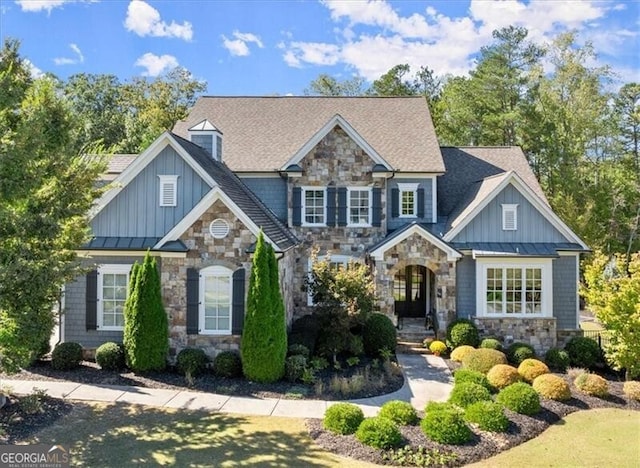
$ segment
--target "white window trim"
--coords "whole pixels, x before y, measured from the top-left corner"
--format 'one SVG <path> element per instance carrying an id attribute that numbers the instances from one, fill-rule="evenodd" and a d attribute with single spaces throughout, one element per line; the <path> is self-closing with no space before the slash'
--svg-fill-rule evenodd
<path id="1" fill-rule="evenodd" d="M 301 210 L 301 226 L 306 227 L 326 226 L 327 214 L 327 187 L 322 187 L 307 186 L 305 187 L 301 187 L 302 191 Z M 306 220 L 306 191 L 323 191 L 323 221 L 320 223 L 308 223 Z"/>
<path id="2" fill-rule="evenodd" d="M 502 204 L 502 229 L 505 231 L 517 231 L 518 227 L 518 204 Z M 514 223 L 512 227 L 507 226 L 507 216 L 509 213 L 513 214 Z"/>
<path id="3" fill-rule="evenodd" d="M 476 258 L 476 303 L 477 317 L 482 318 L 553 318 L 553 281 L 552 258 L 531 258 L 527 259 L 511 258 Z M 496 313 L 491 314 L 487 312 L 486 296 L 487 268 L 541 268 L 542 291 L 541 289 L 542 301 L 541 305 L 542 313 L 522 313 L 518 314 Z"/>
<path id="4" fill-rule="evenodd" d="M 211 266 L 200 270 L 199 287 L 199 301 L 198 334 L 203 335 L 231 335 L 233 318 L 233 272 L 231 269 L 221 266 Z M 207 277 L 211 277 L 213 276 L 228 276 L 229 280 L 229 296 L 230 300 L 229 307 L 229 328 L 225 330 L 205 330 L 205 282 Z"/>
<path id="5" fill-rule="evenodd" d="M 339 263 L 346 267 L 351 261 L 356 262 L 358 261 L 358 257 L 356 257 L 345 255 L 330 255 L 330 259 L 331 263 Z M 311 257 L 308 260 L 308 278 L 310 282 L 312 278 L 312 267 L 313 263 Z M 314 306 L 315 304 L 312 296 L 310 291 L 308 291 L 307 296 L 307 306 Z M 326 255 L 318 256 L 317 259 L 319 261 L 326 259 Z"/>
<path id="6" fill-rule="evenodd" d="M 372 187 L 347 187 L 347 227 L 372 227 Z M 368 219 L 367 223 L 350 223 L 351 213 L 351 191 L 357 191 L 368 192 Z"/>
<path id="7" fill-rule="evenodd" d="M 103 282 L 104 274 L 127 274 L 127 292 L 126 296 L 128 299 L 129 293 L 129 288 L 130 274 L 132 266 L 131 264 L 105 264 L 98 267 L 97 301 L 97 329 L 100 331 L 124 331 L 124 326 L 120 327 L 116 326 L 105 326 L 104 324 L 103 292 L 104 286 Z"/>
<path id="8" fill-rule="evenodd" d="M 158 175 L 160 183 L 159 184 L 159 207 L 175 207 L 177 204 L 177 183 L 178 175 Z M 173 195 L 171 203 L 165 203 L 165 196 L 164 198 L 165 187 L 171 185 L 173 188 Z"/>
<path id="9" fill-rule="evenodd" d="M 398 183 L 397 186 L 399 191 L 398 204 L 399 202 L 398 210 L 399 218 L 417 218 L 418 210 L 418 193 L 419 183 Z M 403 192 L 413 192 L 413 214 L 402 214 L 402 208 Z"/>

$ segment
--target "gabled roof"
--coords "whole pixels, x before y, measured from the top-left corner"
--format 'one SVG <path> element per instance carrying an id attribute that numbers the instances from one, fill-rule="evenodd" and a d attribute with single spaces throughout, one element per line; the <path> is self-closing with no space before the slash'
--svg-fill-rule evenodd
<path id="1" fill-rule="evenodd" d="M 216 131 L 217 133 L 218 129 L 206 119 L 202 121 L 189 128 L 188 131 Z"/>
<path id="2" fill-rule="evenodd" d="M 463 256 L 446 242 L 429 231 L 426 225 L 414 222 L 396 230 L 381 241 L 367 250 L 373 259 L 380 260 L 384 258 L 384 253 L 393 247 L 415 234 L 420 236 L 446 253 L 449 262 Z"/>
<path id="3" fill-rule="evenodd" d="M 177 122 L 173 132 L 186 138 L 190 127 L 206 119 L 214 123 L 223 134 L 223 159 L 230 169 L 236 172 L 254 172 L 275 171 L 282 168 L 291 159 L 337 114 L 385 161 L 396 170 L 407 172 L 429 172 L 442 173 L 445 168 L 425 97 L 201 97 L 192 108 L 186 121 Z"/>

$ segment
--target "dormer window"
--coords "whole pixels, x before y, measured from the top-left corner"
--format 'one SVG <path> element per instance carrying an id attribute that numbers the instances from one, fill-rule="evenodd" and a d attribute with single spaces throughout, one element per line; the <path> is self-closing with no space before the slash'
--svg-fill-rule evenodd
<path id="1" fill-rule="evenodd" d="M 517 204 L 502 204 L 502 229 L 506 231 L 513 231 L 517 230 Z"/>
<path id="2" fill-rule="evenodd" d="M 204 120 L 193 126 L 188 130 L 191 142 L 201 147 L 216 160 L 221 161 L 222 157 L 222 133 L 212 124 L 208 120 Z"/>
<path id="3" fill-rule="evenodd" d="M 177 183 L 178 175 L 159 175 L 159 205 L 162 207 L 175 207 L 177 204 Z"/>
<path id="4" fill-rule="evenodd" d="M 400 217 L 414 218 L 418 216 L 418 183 L 398 183 L 399 197 L 399 213 Z"/>

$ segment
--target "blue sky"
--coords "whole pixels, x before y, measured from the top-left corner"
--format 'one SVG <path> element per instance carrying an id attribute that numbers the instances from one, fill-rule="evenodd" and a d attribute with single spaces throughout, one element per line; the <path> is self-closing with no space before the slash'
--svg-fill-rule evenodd
<path id="1" fill-rule="evenodd" d="M 323 72 L 344 80 L 357 74 L 369 80 L 375 79 L 396 64 L 407 63 L 416 69 L 425 64 L 439 74 L 467 74 L 481 46 L 490 43 L 492 30 L 513 24 L 527 27 L 534 42 L 543 44 L 562 31 L 577 30 L 581 42 L 590 40 L 598 53 L 598 65 L 608 65 L 620 76 L 620 82 L 640 81 L 640 1 L 484 0 L 398 1 L 333 0 L 315 1 L 285 0 L 278 1 L 150 0 L 0 0 L 0 36 L 20 39 L 21 53 L 32 62 L 34 72 L 51 72 L 62 78 L 80 72 L 115 74 L 123 81 L 137 75 L 156 76 L 177 65 L 185 67 L 198 79 L 207 80 L 210 95 L 301 95 L 311 81 Z"/>

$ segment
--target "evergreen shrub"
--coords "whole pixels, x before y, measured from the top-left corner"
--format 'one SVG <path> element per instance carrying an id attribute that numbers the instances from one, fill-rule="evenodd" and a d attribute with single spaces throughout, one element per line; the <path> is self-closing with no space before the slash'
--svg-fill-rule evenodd
<path id="1" fill-rule="evenodd" d="M 356 438 L 363 444 L 379 449 L 388 449 L 398 447 L 402 441 L 402 436 L 397 426 L 392 420 L 380 416 L 365 419 L 358 428 L 355 434 Z"/>
<path id="2" fill-rule="evenodd" d="M 561 377 L 553 374 L 542 374 L 534 379 L 532 386 L 534 390 L 540 394 L 544 398 L 560 401 L 565 401 L 571 399 L 571 391 L 569 386 L 565 380 Z"/>
<path id="3" fill-rule="evenodd" d="M 490 369 L 487 375 L 487 379 L 492 386 L 497 389 L 502 389 L 512 384 L 520 381 L 521 377 L 516 368 L 507 364 L 498 364 Z"/>
<path id="4" fill-rule="evenodd" d="M 389 401 L 382 405 L 378 416 L 387 418 L 399 425 L 415 425 L 418 421 L 418 417 L 416 411 L 410 403 L 403 401 L 393 400 L 395 401 Z"/>
<path id="5" fill-rule="evenodd" d="M 53 350 L 51 364 L 52 368 L 58 370 L 71 370 L 77 368 L 83 360 L 82 347 L 79 343 L 73 342 L 65 342 L 57 345 Z"/>
<path id="6" fill-rule="evenodd" d="M 526 415 L 532 415 L 536 414 L 541 410 L 540 399 L 538 394 L 530 385 L 523 382 L 517 382 L 501 390 L 496 397 L 496 401 L 512 411 Z"/>
<path id="7" fill-rule="evenodd" d="M 462 408 L 465 408 L 471 404 L 481 401 L 486 401 L 491 400 L 491 394 L 489 390 L 481 385 L 469 382 L 463 382 L 455 385 L 449 397 L 449 402 Z"/>
<path id="8" fill-rule="evenodd" d="M 523 378 L 526 382 L 532 383 L 536 377 L 545 374 L 549 374 L 549 369 L 547 365 L 543 362 L 539 360 L 530 358 L 522 361 L 518 368 L 518 372 Z"/>
<path id="9" fill-rule="evenodd" d="M 508 346 L 506 354 L 509 362 L 515 366 L 519 366 L 521 362 L 527 359 L 531 358 L 535 358 L 535 351 L 533 347 L 527 343 L 516 342 Z"/>
<path id="10" fill-rule="evenodd" d="M 122 369 L 125 365 L 125 353 L 122 345 L 114 342 L 106 342 L 99 346 L 96 351 L 95 356 L 96 363 L 100 366 L 101 369 L 106 370 L 114 371 Z"/>
<path id="11" fill-rule="evenodd" d="M 505 354 L 499 351 L 492 349 L 480 348 L 482 349 L 476 349 L 466 354 L 462 362 L 464 368 L 466 369 L 478 371 L 485 374 L 494 366 L 498 364 L 507 364 L 507 359 Z"/>
<path id="12" fill-rule="evenodd" d="M 475 349 L 474 347 L 467 345 L 462 345 L 457 347 L 451 352 L 450 356 L 451 360 L 458 362 L 462 362 L 464 356 Z"/>
<path id="13" fill-rule="evenodd" d="M 362 334 L 364 349 L 367 355 L 372 357 L 376 357 L 380 356 L 380 350 L 385 349 L 393 353 L 395 350 L 397 342 L 396 329 L 392 321 L 386 315 L 379 313 L 373 313 L 368 318 L 363 327 Z"/>
<path id="14" fill-rule="evenodd" d="M 468 406 L 465 410 L 464 419 L 471 423 L 477 424 L 480 429 L 492 432 L 505 432 L 509 426 L 509 420 L 506 416 L 502 405 L 498 403 L 490 401 L 479 401 Z"/>
<path id="15" fill-rule="evenodd" d="M 242 373 L 242 363 L 239 354 L 233 351 L 222 351 L 215 356 L 213 363 L 213 370 L 216 375 L 228 378 L 234 378 L 240 376 Z"/>
<path id="16" fill-rule="evenodd" d="M 188 377 L 194 377 L 204 372 L 208 362 L 208 358 L 203 350 L 198 348 L 184 348 L 177 354 L 176 365 L 178 371 Z"/>
<path id="17" fill-rule="evenodd" d="M 334 433 L 343 435 L 354 434 L 364 419 L 364 415 L 361 409 L 356 405 L 349 403 L 338 403 L 329 407 L 325 412 L 323 423 L 324 428 Z"/>
<path id="18" fill-rule="evenodd" d="M 446 341 L 448 346 L 453 349 L 462 345 L 468 345 L 476 348 L 480 342 L 479 333 L 477 327 L 471 320 L 460 318 L 451 322 L 448 326 L 446 332 Z"/>

